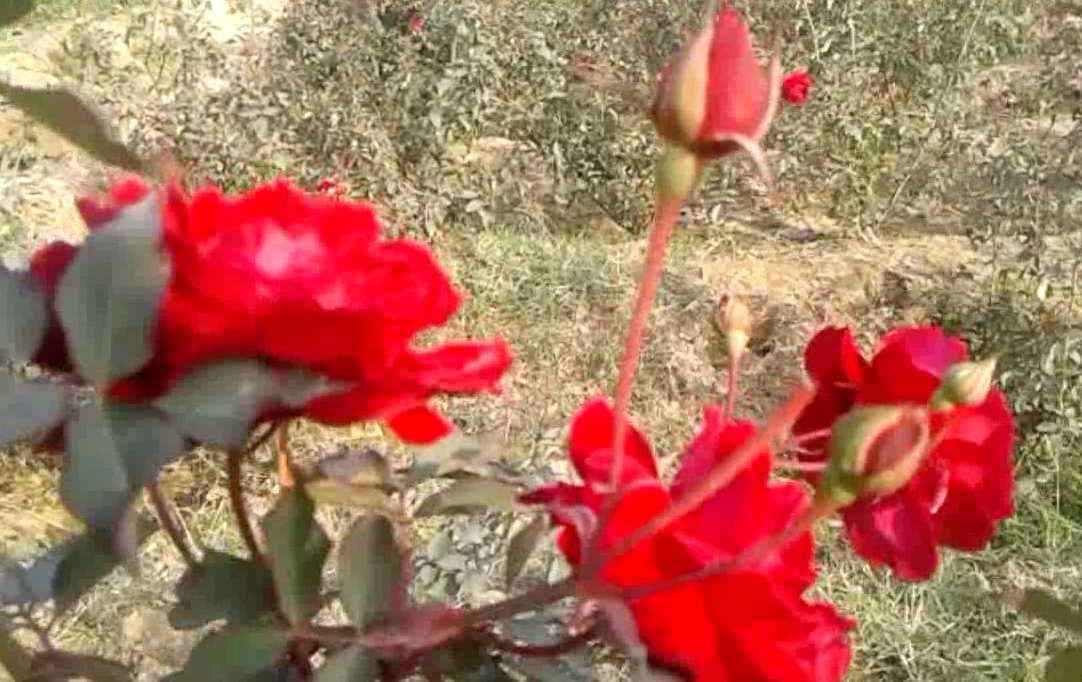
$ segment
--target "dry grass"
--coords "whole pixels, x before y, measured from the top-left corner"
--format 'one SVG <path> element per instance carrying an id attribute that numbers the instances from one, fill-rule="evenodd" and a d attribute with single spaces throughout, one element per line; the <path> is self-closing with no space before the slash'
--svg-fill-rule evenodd
<path id="1" fill-rule="evenodd" d="M 1080 66 L 1063 32 L 1082 23 L 1082 9 L 1060 2 L 1056 23 L 1021 2 L 989 0 L 964 17 L 932 3 L 853 2 L 794 2 L 769 10 L 799 27 L 787 47 L 792 64 L 816 61 L 821 85 L 806 108 L 785 110 L 772 143 L 781 181 L 782 207 L 768 209 L 739 166 L 716 169 L 673 246 L 633 407 L 634 416 L 668 462 L 695 429 L 701 405 L 722 395 L 724 366 L 709 321 L 720 293 L 737 292 L 752 302 L 761 322 L 743 380 L 742 412 L 760 416 L 799 375 L 799 352 L 810 331 L 823 323 L 853 323 L 866 342 L 895 323 L 941 321 L 966 332 L 980 349 L 1006 352 L 1007 384 L 1025 421 L 1020 453 L 1019 511 L 984 554 L 950 557 L 934 582 L 905 587 L 853 559 L 833 527 L 821 532 L 822 591 L 859 619 L 853 680 L 1035 680 L 1054 634 L 972 594 L 1010 582 L 1045 583 L 1078 595 L 1082 529 L 1081 402 L 1069 358 L 1042 374 L 1058 338 L 1078 338 L 1082 301 L 1076 291 L 1080 205 L 1068 181 L 1079 128 L 1061 122 Z M 431 31 L 444 30 L 453 19 L 471 28 L 476 68 L 448 87 L 486 89 L 484 78 L 504 78 L 490 102 L 479 95 L 470 114 L 419 97 L 390 74 L 384 100 L 364 99 L 369 62 L 343 63 L 303 52 L 316 43 L 357 50 L 338 23 L 303 23 L 311 3 L 295 3 L 288 24 L 274 24 L 275 2 L 211 2 L 179 15 L 170 7 L 135 3 L 120 13 L 73 3 L 0 40 L 0 73 L 19 60 L 20 78 L 78 80 L 143 145 L 174 144 L 194 175 L 238 187 L 286 170 L 303 181 L 338 173 L 359 194 L 379 200 L 395 232 L 427 235 L 470 300 L 445 334 L 508 337 L 519 360 L 501 395 L 446 402 L 465 431 L 503 430 L 513 459 L 553 474 L 566 473 L 560 450 L 568 417 L 583 399 L 609 391 L 644 241 L 637 236 L 648 173 L 649 136 L 616 98 L 580 90 L 535 104 L 530 77 L 556 89 L 561 61 L 593 55 L 616 79 L 643 80 L 645 69 L 624 59 L 649 41 L 628 39 L 618 50 L 590 28 L 567 39 L 576 55 L 530 57 L 539 45 L 530 32 L 546 20 L 566 31 L 578 13 L 632 12 L 568 0 L 533 10 L 520 3 L 466 3 L 434 13 Z M 0 253 L 15 264 L 46 239 L 78 240 L 81 229 L 69 199 L 102 173 L 55 139 L 0 108 Z M 147 546 L 143 577 L 114 576 L 62 622 L 62 644 L 121 657 L 153 676 L 178 664 L 192 639 L 165 629 L 159 615 L 181 566 L 166 543 L 157 537 Z M 74 527 L 51 493 L 55 473 L 26 454 L 0 457 L 0 550 L 15 557 L 31 556 Z M 453 536 L 442 527 L 424 526 L 418 548 L 459 543 L 467 556 L 462 561 L 418 561 L 428 594 L 493 596 L 500 582 L 499 560 L 486 554 L 506 524 L 488 519 Z M 220 549 L 240 547 L 227 512 L 220 457 L 202 452 L 166 473 L 165 484 L 203 545 Z M 313 457 L 335 443 L 383 443 L 378 429 L 332 431 L 302 424 L 292 434 L 298 456 Z M 254 511 L 265 510 L 275 491 L 268 461 L 249 469 Z M 412 116 L 432 125 L 432 111 L 463 122 L 417 132 L 398 125 Z M 690 16 L 696 3 L 649 3 L 648 14 Z M 905 48 L 910 21 L 922 23 L 927 48 Z M 97 46 L 71 17 L 76 11 L 93 15 Z M 512 35 L 507 52 L 492 53 L 504 26 Z M 561 166 L 549 143 L 569 137 Z M 410 66 L 421 80 L 435 67 L 425 62 Z M 383 47 L 404 61 L 405 42 Z M 347 519 L 332 515 L 323 520 L 337 532 Z M 536 569 L 561 570 L 546 559 Z M 849 36 L 854 21 L 865 34 Z"/>

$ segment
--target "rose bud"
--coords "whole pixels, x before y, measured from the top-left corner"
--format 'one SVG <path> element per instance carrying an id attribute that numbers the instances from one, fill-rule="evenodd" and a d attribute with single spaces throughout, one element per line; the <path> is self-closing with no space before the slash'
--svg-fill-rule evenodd
<path id="1" fill-rule="evenodd" d="M 929 442 L 930 428 L 927 410 L 922 408 L 907 406 L 871 406 L 857 408 L 838 419 L 833 426 L 829 446 L 830 459 L 816 494 L 817 498 L 843 506 L 848 505 L 864 495 L 887 495 L 902 488 L 917 470 L 924 456 Z"/>
<path id="2" fill-rule="evenodd" d="M 948 368 L 939 387 L 933 395 L 930 404 L 933 410 L 946 410 L 963 405 L 975 406 L 984 402 L 992 388 L 997 361 L 994 357 L 983 361 L 975 362 L 971 361 L 955 363 Z"/>
<path id="3" fill-rule="evenodd" d="M 780 62 L 776 55 L 765 71 L 753 51 L 751 36 L 742 16 L 736 9 L 726 6 L 716 12 L 706 26 L 663 71 L 651 113 L 659 134 L 671 143 L 692 153 L 701 160 L 714 159 L 744 150 L 752 156 L 766 179 L 770 177 L 760 144 L 775 113 L 780 93 Z"/>

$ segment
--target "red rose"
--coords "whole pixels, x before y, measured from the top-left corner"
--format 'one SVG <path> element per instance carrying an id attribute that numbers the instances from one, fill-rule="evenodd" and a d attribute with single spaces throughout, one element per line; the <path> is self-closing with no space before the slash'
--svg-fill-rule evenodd
<path id="1" fill-rule="evenodd" d="M 734 681 L 808 682 L 841 680 L 851 658 L 846 633 L 853 625 L 827 604 L 809 602 L 802 595 L 815 579 L 811 533 L 805 533 L 775 553 L 737 570 L 638 599 L 630 604 L 641 638 L 653 658 L 701 682 Z M 764 451 L 724 489 L 682 520 L 608 564 L 602 578 L 620 587 L 641 586 L 671 578 L 733 556 L 786 528 L 805 508 L 808 501 L 802 486 L 791 482 L 770 484 L 771 455 Z M 682 467 L 670 490 L 659 480 L 649 443 L 633 428 L 629 428 L 625 449 L 624 481 L 626 493 L 602 535 L 602 547 L 614 545 L 681 497 L 718 461 L 730 455 L 756 431 L 749 422 L 723 424 L 719 409 L 707 409 L 704 428 L 686 450 Z M 562 529 L 558 544 L 572 565 L 581 561 L 581 537 L 595 524 L 604 500 L 602 491 L 609 482 L 613 433 L 613 412 L 606 402 L 597 399 L 584 406 L 574 419 L 569 440 L 569 454 L 584 485 L 555 484 L 526 494 L 525 501 L 546 504 Z"/>
<path id="2" fill-rule="evenodd" d="M 801 104 L 806 101 L 811 87 L 814 83 L 814 78 L 805 70 L 796 70 L 786 75 L 782 81 L 782 97 L 788 102 L 794 104 Z"/>
<path id="3" fill-rule="evenodd" d="M 931 439 L 937 444 L 905 487 L 887 496 L 860 499 L 842 512 L 854 550 L 873 565 L 888 565 L 899 577 L 910 580 L 928 579 L 938 566 L 937 545 L 973 552 L 987 546 L 999 522 L 1013 513 L 1013 419 L 1001 391 L 993 388 L 979 405 L 957 407 L 948 412 L 933 413 Z M 793 432 L 798 436 L 829 428 L 837 418 L 856 405 L 928 404 L 948 367 L 968 358 L 964 342 L 935 327 L 913 327 L 896 330 L 882 339 L 870 363 L 863 359 L 848 329 L 826 328 L 814 336 L 805 353 L 805 368 L 818 385 L 817 395 L 798 420 Z M 825 438 L 814 438 L 802 444 L 804 459 L 825 461 Z"/>
<path id="4" fill-rule="evenodd" d="M 767 71 L 762 68 L 753 50 L 750 33 L 740 13 L 732 7 L 724 7 L 717 12 L 712 20 L 662 73 L 652 110 L 652 117 L 661 136 L 703 158 L 717 158 L 757 144 L 765 136 L 776 109 L 778 97 L 779 65 L 775 58 Z"/>
<path id="5" fill-rule="evenodd" d="M 173 273 L 161 306 L 154 358 L 142 371 L 112 387 L 113 396 L 143 401 L 161 395 L 178 377 L 203 364 L 234 357 L 252 357 L 303 368 L 352 385 L 350 390 L 309 401 L 302 413 L 320 422 L 336 424 L 383 418 L 403 439 L 425 443 L 446 434 L 450 427 L 444 419 L 425 405 L 430 397 L 440 392 L 473 392 L 492 389 L 510 364 L 510 353 L 503 341 L 450 343 L 423 351 L 412 346 L 416 334 L 445 323 L 459 306 L 461 300 L 428 248 L 411 240 L 382 240 L 377 216 L 369 204 L 306 194 L 282 180 L 230 198 L 213 189 L 202 189 L 189 199 L 176 188 L 163 193 L 164 245 L 172 259 Z M 82 200 L 78 207 L 92 229 L 151 191 L 140 183 L 129 181 L 115 185 L 109 200 Z M 76 248 L 51 244 L 34 256 L 33 274 L 43 289 L 52 290 Z"/>

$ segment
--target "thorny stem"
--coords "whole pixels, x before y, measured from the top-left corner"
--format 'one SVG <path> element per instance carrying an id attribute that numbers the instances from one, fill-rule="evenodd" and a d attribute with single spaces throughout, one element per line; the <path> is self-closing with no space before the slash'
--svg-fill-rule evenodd
<path id="1" fill-rule="evenodd" d="M 659 204 L 648 243 L 644 270 L 640 283 L 637 298 L 630 322 L 623 356 L 619 369 L 614 398 L 614 439 L 613 462 L 610 481 L 610 489 L 616 492 L 623 473 L 624 443 L 628 425 L 628 409 L 647 323 L 661 280 L 665 259 L 666 250 L 677 220 L 682 202 L 677 200 L 665 200 Z"/>
<path id="2" fill-rule="evenodd" d="M 279 423 L 272 423 L 259 438 L 243 449 L 234 449 L 229 451 L 227 457 L 227 471 L 229 496 L 240 534 L 253 559 L 261 562 L 265 561 L 254 532 L 248 512 L 241 480 L 241 464 L 246 457 L 257 450 L 271 438 L 278 429 Z"/>
<path id="3" fill-rule="evenodd" d="M 699 569 L 682 574 L 669 579 L 626 589 L 620 592 L 620 598 L 629 602 L 671 590 L 685 584 L 704 580 L 722 573 L 733 571 L 747 566 L 778 550 L 812 528 L 814 524 L 837 511 L 840 506 L 834 503 L 816 503 L 807 509 L 799 518 L 783 531 L 767 537 L 736 556 L 712 563 Z"/>
<path id="4" fill-rule="evenodd" d="M 741 354 L 731 354 L 729 360 L 727 374 L 727 386 L 726 405 L 724 415 L 724 422 L 727 423 L 731 421 L 735 412 L 737 394 L 739 370 Z"/>
<path id="5" fill-rule="evenodd" d="M 662 530 L 698 507 L 713 494 L 733 480 L 740 471 L 777 436 L 789 428 L 814 395 L 814 388 L 807 383 L 798 387 L 784 404 L 771 415 L 761 429 L 732 454 L 717 464 L 691 491 L 674 501 L 674 504 L 613 546 L 600 554 L 591 564 L 597 570 Z"/>
<path id="6" fill-rule="evenodd" d="M 572 596 L 575 592 L 576 584 L 575 579 L 569 578 L 555 583 L 544 585 L 518 596 L 510 598 L 504 601 L 478 608 L 465 614 L 463 620 L 463 627 L 472 627 L 483 623 L 507 619 L 521 612 L 534 610 L 538 607 Z"/>
<path id="7" fill-rule="evenodd" d="M 148 496 L 162 527 L 188 566 L 193 567 L 198 564 L 198 560 L 185 535 L 181 528 L 175 507 L 161 488 L 159 482 L 155 481 L 146 486 Z"/>

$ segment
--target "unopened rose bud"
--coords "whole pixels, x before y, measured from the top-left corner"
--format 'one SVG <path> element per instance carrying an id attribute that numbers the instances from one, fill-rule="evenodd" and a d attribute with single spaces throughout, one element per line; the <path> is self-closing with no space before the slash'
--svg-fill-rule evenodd
<path id="1" fill-rule="evenodd" d="M 933 395 L 930 403 L 932 410 L 944 410 L 963 405 L 977 405 L 984 402 L 992 388 L 997 361 L 994 357 L 978 362 L 960 362 L 950 366 L 942 378 L 940 386 Z"/>
<path id="2" fill-rule="evenodd" d="M 721 301 L 719 313 L 719 321 L 726 338 L 728 354 L 730 358 L 741 356 L 746 348 L 749 341 L 753 325 L 752 315 L 746 304 L 738 298 L 725 296 Z"/>
<path id="3" fill-rule="evenodd" d="M 888 495 L 905 486 L 921 464 L 929 441 L 930 429 L 927 411 L 923 408 L 902 406 L 871 406 L 857 408 L 840 418 L 833 426 L 829 448 L 830 459 L 816 494 L 818 499 L 842 505 L 850 504 L 865 495 Z"/>
<path id="4" fill-rule="evenodd" d="M 775 56 L 768 71 L 763 69 L 754 52 L 750 33 L 741 15 L 736 9 L 726 6 L 715 13 L 704 28 L 666 68 L 662 74 L 651 113 L 659 134 L 668 141 L 693 153 L 701 159 L 713 159 L 745 149 L 763 169 L 764 157 L 758 143 L 765 135 L 776 110 L 780 91 L 780 64 Z"/>

